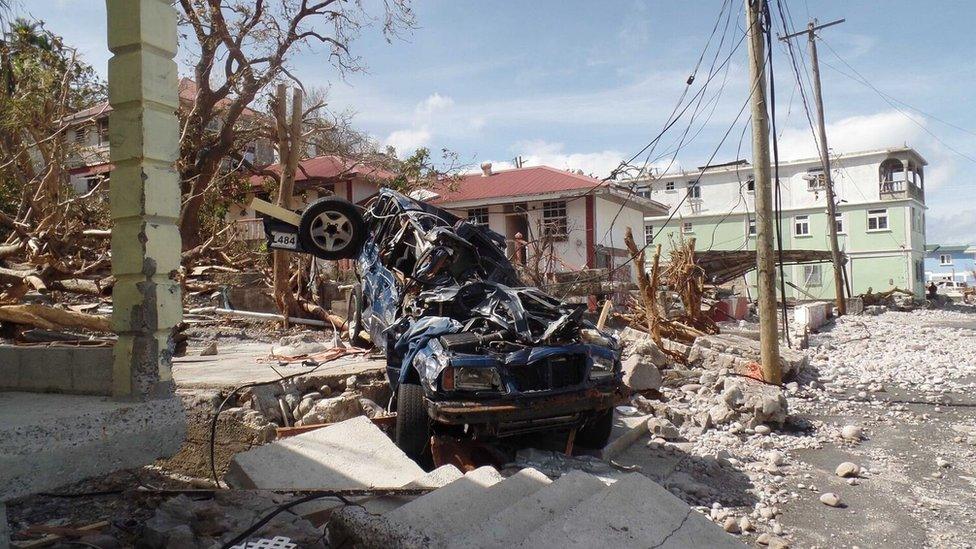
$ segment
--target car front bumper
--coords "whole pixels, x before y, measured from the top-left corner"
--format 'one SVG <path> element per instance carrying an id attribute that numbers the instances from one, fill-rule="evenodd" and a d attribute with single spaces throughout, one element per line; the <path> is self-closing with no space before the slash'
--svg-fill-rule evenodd
<path id="1" fill-rule="evenodd" d="M 491 435 L 506 436 L 547 429 L 576 426 L 597 413 L 614 407 L 626 401 L 630 395 L 625 394 L 623 387 L 606 387 L 542 396 L 524 394 L 514 399 L 503 399 L 484 401 L 427 401 L 428 415 L 437 423 L 448 425 L 478 425 Z"/>

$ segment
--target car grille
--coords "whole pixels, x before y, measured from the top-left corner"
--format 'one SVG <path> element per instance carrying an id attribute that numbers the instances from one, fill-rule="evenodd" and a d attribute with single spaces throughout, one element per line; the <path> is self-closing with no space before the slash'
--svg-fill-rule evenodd
<path id="1" fill-rule="evenodd" d="M 517 386 L 520 391 L 531 391 L 557 389 L 573 386 L 580 384 L 584 380 L 586 362 L 584 355 L 560 355 L 527 365 L 511 368 L 510 372 Z"/>

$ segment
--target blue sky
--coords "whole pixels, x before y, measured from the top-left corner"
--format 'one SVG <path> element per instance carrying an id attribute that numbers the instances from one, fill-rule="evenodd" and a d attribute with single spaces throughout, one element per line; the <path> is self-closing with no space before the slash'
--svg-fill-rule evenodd
<path id="1" fill-rule="evenodd" d="M 601 177 L 642 148 L 660 130 L 677 101 L 724 5 L 720 0 L 660 1 L 495 0 L 420 0 L 415 3 L 418 28 L 388 43 L 376 28 L 366 28 L 352 47 L 369 68 L 363 73 L 339 75 L 320 52 L 306 51 L 291 62 L 295 71 L 308 85 L 328 88 L 332 108 L 355 111 L 354 123 L 381 143 L 395 145 L 401 152 L 419 146 L 457 151 L 462 161 L 474 165 L 488 159 L 503 167 L 519 154 L 530 164 L 545 163 L 561 168 L 578 168 Z M 970 99 L 976 86 L 976 38 L 971 31 L 976 4 L 960 1 L 935 2 L 921 14 L 918 2 L 891 0 L 880 2 L 784 0 L 797 27 L 813 16 L 823 22 L 844 17 L 848 22 L 824 31 L 821 55 L 829 139 L 835 152 L 910 144 L 927 157 L 928 242 L 976 242 L 976 198 L 972 176 L 976 154 L 976 112 Z M 704 164 L 734 120 L 748 93 L 745 43 L 710 83 L 692 129 L 675 157 L 677 165 L 692 167 Z M 104 73 L 106 60 L 103 0 L 20 0 L 21 6 L 78 47 L 86 59 Z M 779 45 L 773 51 L 777 88 L 778 128 L 784 157 L 808 157 L 815 151 L 785 51 Z M 690 95 L 699 89 L 721 36 L 727 35 L 720 62 L 741 34 L 742 1 L 732 0 L 728 34 L 722 18 Z M 885 94 L 925 111 L 927 115 L 899 106 L 910 118 L 887 103 L 874 91 L 835 70 L 851 71 L 845 61 Z M 714 157 L 716 162 L 734 159 L 747 112 Z M 653 157 L 677 147 L 684 119 L 663 138 Z M 749 156 L 748 134 L 739 156 Z M 666 167 L 671 155 L 652 163 Z"/>

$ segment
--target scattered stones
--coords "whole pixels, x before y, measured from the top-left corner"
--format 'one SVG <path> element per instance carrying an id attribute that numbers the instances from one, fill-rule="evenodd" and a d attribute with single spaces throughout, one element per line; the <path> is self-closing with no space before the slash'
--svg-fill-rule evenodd
<path id="1" fill-rule="evenodd" d="M 739 523 L 734 517 L 730 516 L 724 520 L 723 524 L 723 528 L 726 532 L 733 533 L 738 533 L 741 531 L 740 528 Z"/>
<path id="2" fill-rule="evenodd" d="M 218 354 L 217 342 L 212 342 L 209 344 L 200 351 L 199 356 L 214 356 Z"/>
<path id="3" fill-rule="evenodd" d="M 622 361 L 623 383 L 634 391 L 639 392 L 660 388 L 662 383 L 662 376 L 658 367 L 643 355 L 635 352 Z M 653 346 L 653 341 L 649 343 Z"/>
<path id="4" fill-rule="evenodd" d="M 856 477 L 860 474 L 860 467 L 856 464 L 852 462 L 843 462 L 836 467 L 835 474 L 838 476 L 843 478 Z"/>
<path id="5" fill-rule="evenodd" d="M 951 465 L 949 461 L 939 456 L 936 460 L 936 465 L 941 468 L 949 468 Z"/>
<path id="6" fill-rule="evenodd" d="M 655 417 L 652 417 L 647 420 L 648 431 L 653 435 L 668 440 L 675 440 L 681 437 L 678 428 L 667 419 Z"/>
<path id="7" fill-rule="evenodd" d="M 846 440 L 851 441 L 859 441 L 862 436 L 862 427 L 855 425 L 847 425 L 842 428 L 841 433 L 842 437 Z"/>
<path id="8" fill-rule="evenodd" d="M 830 492 L 825 492 L 820 496 L 819 501 L 824 504 L 831 507 L 837 507 L 841 505 L 841 500 L 839 496 L 834 493 Z"/>
<path id="9" fill-rule="evenodd" d="M 739 519 L 738 525 L 739 529 L 743 532 L 749 532 L 754 530 L 754 526 L 748 516 L 744 516 Z"/>
<path id="10" fill-rule="evenodd" d="M 769 426 L 765 425 L 757 425 L 754 430 L 756 434 L 763 435 L 767 435 L 771 433 L 771 429 Z"/>

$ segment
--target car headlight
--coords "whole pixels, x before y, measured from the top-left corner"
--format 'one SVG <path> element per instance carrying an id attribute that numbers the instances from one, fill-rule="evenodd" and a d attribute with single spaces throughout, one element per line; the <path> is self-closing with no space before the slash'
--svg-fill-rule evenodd
<path id="1" fill-rule="evenodd" d="M 492 390 L 498 390 L 501 386 L 500 376 L 496 368 L 471 368 L 459 367 L 445 370 L 442 380 L 442 385 L 445 390 L 477 391 Z"/>
<path id="2" fill-rule="evenodd" d="M 615 374 L 614 368 L 615 366 L 615 361 L 611 358 L 593 355 L 592 358 L 592 365 L 590 371 L 590 380 L 600 380 L 612 378 Z"/>

